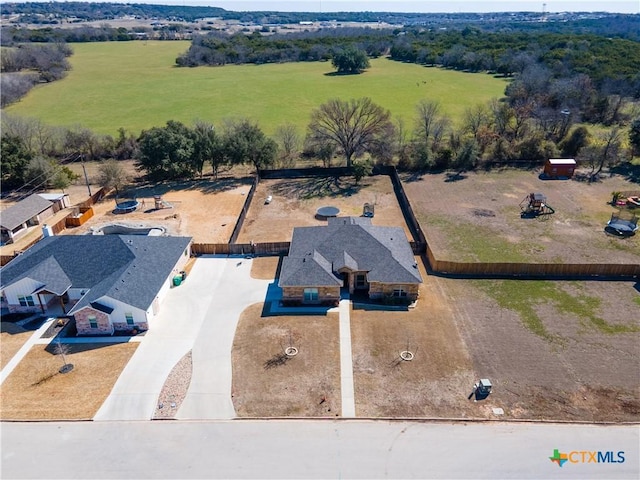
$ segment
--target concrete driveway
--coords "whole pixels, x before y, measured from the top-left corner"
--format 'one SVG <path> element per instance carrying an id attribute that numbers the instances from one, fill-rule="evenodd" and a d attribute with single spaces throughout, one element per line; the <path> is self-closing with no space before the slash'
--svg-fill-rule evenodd
<path id="1" fill-rule="evenodd" d="M 123 420 L 148 420 L 153 417 L 157 400 L 166 379 L 177 362 L 189 351 L 193 350 L 193 374 L 191 388 L 180 412 L 192 419 L 194 415 L 207 414 L 203 418 L 232 418 L 235 414 L 231 401 L 231 347 L 239 315 L 247 305 L 264 300 L 269 282 L 250 279 L 251 259 L 206 256 L 198 258 L 186 282 L 179 287 L 171 289 L 163 301 L 160 312 L 153 322 L 137 350 L 121 374 L 109 396 L 94 417 L 94 421 Z M 201 401 L 214 403 L 211 405 L 200 405 Z"/>
<path id="2" fill-rule="evenodd" d="M 252 260 L 241 258 L 233 258 L 211 264 L 218 268 L 224 265 L 221 279 L 210 294 L 211 301 L 210 306 L 192 349 L 192 362 L 193 366 L 192 377 L 189 389 L 176 415 L 177 419 L 230 419 L 236 416 L 231 398 L 232 378 L 232 367 L 231 354 L 233 342 L 239 318 L 242 311 L 252 304 L 265 301 L 270 281 L 252 279 L 250 275 Z"/>

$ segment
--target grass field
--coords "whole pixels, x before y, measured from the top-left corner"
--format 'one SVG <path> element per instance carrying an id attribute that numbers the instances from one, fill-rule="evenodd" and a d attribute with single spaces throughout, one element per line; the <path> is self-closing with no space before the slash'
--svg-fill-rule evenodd
<path id="1" fill-rule="evenodd" d="M 506 81 L 484 74 L 471 74 L 396 62 L 383 58 L 372 60 L 370 69 L 360 76 L 331 76 L 333 70 L 329 62 L 187 68 L 175 68 L 175 58 L 189 47 L 189 42 L 150 42 L 118 42 L 73 44 L 74 54 L 70 59 L 73 68 L 64 80 L 37 87 L 22 100 L 6 109 L 8 113 L 40 118 L 47 124 L 69 126 L 79 124 L 100 133 L 114 135 L 121 126 L 135 134 L 143 129 L 161 125 L 172 119 L 190 123 L 197 119 L 211 121 L 217 125 L 224 119 L 246 117 L 256 120 L 269 135 L 279 125 L 289 122 L 303 129 L 308 125 L 310 111 L 329 99 L 336 97 L 347 99 L 368 96 L 408 123 L 412 123 L 416 105 L 421 99 L 438 100 L 444 112 L 457 122 L 467 107 L 503 96 Z"/>

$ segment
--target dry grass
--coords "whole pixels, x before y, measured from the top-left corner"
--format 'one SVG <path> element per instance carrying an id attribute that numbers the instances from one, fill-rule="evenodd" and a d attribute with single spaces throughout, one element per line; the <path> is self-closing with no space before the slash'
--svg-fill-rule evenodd
<path id="1" fill-rule="evenodd" d="M 271 280 L 275 278 L 280 260 L 280 257 L 260 257 L 253 259 L 252 263 L 251 272 L 251 277 L 255 279 L 266 280 Z"/>
<path id="2" fill-rule="evenodd" d="M 1 420 L 72 420 L 92 418 L 107 397 L 125 365 L 136 350 L 138 344 L 129 343 L 119 344 L 79 344 L 69 345 L 69 352 L 66 356 L 67 363 L 73 364 L 74 368 L 71 372 L 64 374 L 57 373 L 62 364 L 62 359 L 52 353 L 53 349 L 42 345 L 34 346 L 2 385 L 1 400 Z"/>
<path id="3" fill-rule="evenodd" d="M 356 405 L 357 416 L 384 417 L 428 416 L 443 417 L 478 416 L 483 415 L 467 401 L 475 376 L 467 350 L 456 327 L 453 313 L 448 305 L 448 301 L 436 284 L 434 277 L 427 277 L 421 263 L 419 263 L 424 281 L 416 308 L 406 311 L 382 311 L 355 309 L 351 312 L 352 343 Z M 407 350 L 415 354 L 413 361 L 400 361 L 400 353 Z"/>
<path id="4" fill-rule="evenodd" d="M 333 313 L 323 316 L 279 316 L 261 317 L 263 304 L 255 304 L 244 311 L 237 328 L 232 354 L 233 366 L 233 401 L 238 416 L 251 417 L 296 416 L 335 417 L 341 413 L 338 315 Z M 282 353 L 288 345 L 291 337 L 291 343 L 300 350 L 296 356 L 288 359 Z"/>
<path id="5" fill-rule="evenodd" d="M 23 328 L 11 322 L 1 322 L 0 325 L 1 329 L 0 340 L 0 368 L 4 368 L 11 359 L 31 336 L 35 332 Z"/>

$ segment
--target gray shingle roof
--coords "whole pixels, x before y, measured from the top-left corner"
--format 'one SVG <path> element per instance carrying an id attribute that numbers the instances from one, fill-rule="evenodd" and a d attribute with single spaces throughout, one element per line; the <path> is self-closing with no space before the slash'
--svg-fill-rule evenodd
<path id="1" fill-rule="evenodd" d="M 294 228 L 289 254 L 283 261 L 279 286 L 294 286 L 327 285 L 341 283 L 336 270 L 346 267 L 352 270 L 367 271 L 368 282 L 397 283 L 421 283 L 422 279 L 416 266 L 413 253 L 403 229 L 399 227 L 372 226 L 370 218 L 354 217 L 336 217 L 329 220 L 328 225 L 319 227 L 300 227 Z M 335 280 L 330 282 L 329 275 Z"/>
<path id="2" fill-rule="evenodd" d="M 149 308 L 172 269 L 191 241 L 190 237 L 152 237 L 136 235 L 94 235 L 72 236 L 51 236 L 42 240 L 0 270 L 0 281 L 3 288 L 24 278 L 31 278 L 41 283 L 46 290 L 58 294 L 64 293 L 68 287 L 88 289 L 87 294 L 72 308 L 70 314 L 106 295 L 122 302 L 145 310 Z"/>
<path id="3" fill-rule="evenodd" d="M 28 197 L 0 212 L 0 226 L 8 230 L 12 230 L 53 205 L 53 203 L 37 194 L 33 194 Z"/>

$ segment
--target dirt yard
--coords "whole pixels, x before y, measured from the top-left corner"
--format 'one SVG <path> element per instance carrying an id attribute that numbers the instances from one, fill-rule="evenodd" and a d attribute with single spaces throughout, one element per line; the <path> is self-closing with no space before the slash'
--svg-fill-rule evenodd
<path id="1" fill-rule="evenodd" d="M 192 236 L 197 243 L 224 243 L 228 242 L 249 190 L 251 180 L 247 178 L 233 179 L 226 179 L 216 181 L 210 180 L 187 182 L 174 182 L 130 189 L 121 198 L 135 197 L 140 203 L 138 210 L 132 213 L 120 214 L 113 213 L 116 205 L 114 194 L 94 206 L 94 217 L 81 227 L 65 230 L 64 234 L 82 234 L 109 224 L 116 223 L 128 225 L 149 227 L 158 226 L 164 227 L 170 235 Z M 161 195 L 165 204 L 163 209 L 155 209 L 154 195 Z"/>
<path id="2" fill-rule="evenodd" d="M 372 221 L 373 225 L 402 226 L 410 239 L 410 234 L 395 196 L 391 182 L 388 176 L 382 175 L 364 178 L 357 186 L 351 177 L 343 177 L 261 180 L 252 202 L 238 239 L 238 243 L 291 241 L 293 226 L 318 226 L 326 224 L 326 220 L 320 220 L 315 217 L 317 209 L 323 206 L 334 206 L 340 209 L 340 216 L 362 216 L 364 203 L 375 204 L 375 215 Z M 268 196 L 272 196 L 272 201 L 266 205 L 265 200 Z"/>
<path id="3" fill-rule="evenodd" d="M 278 417 L 282 416 L 327 417 L 339 416 L 341 411 L 338 313 L 331 313 L 326 316 L 262 316 L 263 304 L 256 304 L 244 311 L 238 325 L 232 351 L 233 369 L 232 397 L 237 414 L 241 417 Z M 284 356 L 284 349 L 291 345 L 298 349 L 298 354 L 292 357 Z"/>
<path id="4" fill-rule="evenodd" d="M 2 408 L 0 414 L 2 420 L 75 420 L 92 418 L 107 397 L 121 372 L 139 344 L 125 343 L 123 344 L 77 344 L 69 345 L 70 352 L 66 356 L 67 363 L 75 365 L 71 372 L 64 374 L 57 372 L 63 364 L 61 357 L 54 354 L 52 348 L 42 345 L 34 346 L 2 385 L 1 398 Z"/>
<path id="5" fill-rule="evenodd" d="M 637 286 L 630 282 L 548 282 L 457 280 L 426 275 L 422 262 L 418 262 L 424 279 L 416 308 L 408 311 L 380 311 L 358 308 L 351 310 L 352 344 L 357 415 L 365 417 L 407 417 L 575 420 L 584 421 L 637 421 L 640 414 L 640 387 L 637 374 L 640 369 L 640 321 L 634 313 L 640 305 Z M 234 368 L 234 401 L 241 416 L 323 416 L 330 413 L 319 408 L 331 399 L 332 411 L 339 408 L 339 360 L 337 348 L 337 320 L 334 315 L 325 317 L 261 317 L 263 306 L 257 305 L 246 311 L 237 331 L 233 356 Z M 294 344 L 310 344 L 314 353 L 320 348 L 335 347 L 335 353 L 314 357 L 313 365 L 296 363 L 297 357 L 286 362 L 280 354 L 288 341 L 289 329 L 293 332 Z M 276 258 L 255 259 L 251 275 L 260 278 L 272 278 L 277 268 Z M 490 378 L 494 391 L 487 399 L 475 402 L 471 396 L 473 385 L 481 378 Z M 303 385 L 289 401 L 282 403 L 281 393 L 292 379 Z M 325 402 L 316 404 L 319 389 L 314 385 L 329 384 L 328 371 L 334 384 L 332 393 L 322 392 Z M 409 362 L 399 360 L 400 351 L 414 352 L 414 359 Z M 505 302 L 501 295 L 509 295 L 511 302 Z"/>
<path id="6" fill-rule="evenodd" d="M 487 409 L 467 400 L 476 376 L 466 347 L 456 327 L 454 315 L 437 282 L 437 278 L 426 275 L 423 265 L 419 262 L 424 282 L 421 287 L 416 308 L 406 311 L 382 311 L 355 309 L 351 311 L 352 344 L 357 416 L 370 417 L 482 417 L 489 416 Z M 412 361 L 404 361 L 399 358 L 402 351 L 409 351 L 415 355 Z"/>
<path id="7" fill-rule="evenodd" d="M 640 190 L 639 186 L 618 177 L 607 178 L 591 184 L 574 180 L 562 181 L 545 181 L 538 178 L 539 171 L 506 170 L 498 172 L 484 172 L 466 173 L 459 180 L 447 174 L 438 174 L 417 176 L 403 175 L 403 184 L 418 220 L 437 258 L 442 260 L 499 262 L 526 261 L 556 263 L 640 263 L 640 235 L 627 239 L 613 238 L 603 231 L 614 209 L 609 204 L 613 191 Z M 547 203 L 555 209 L 555 213 L 532 219 L 520 218 L 520 202 L 533 191 L 543 193 L 547 198 Z"/>
<path id="8" fill-rule="evenodd" d="M 455 323 L 460 331 L 478 377 L 488 377 L 494 385 L 494 391 L 484 403 L 505 409 L 504 418 L 529 418 L 592 421 L 637 421 L 640 417 L 640 315 L 639 286 L 631 282 L 553 282 L 458 280 L 431 277 L 444 293 L 446 300 L 454 310 Z"/>

